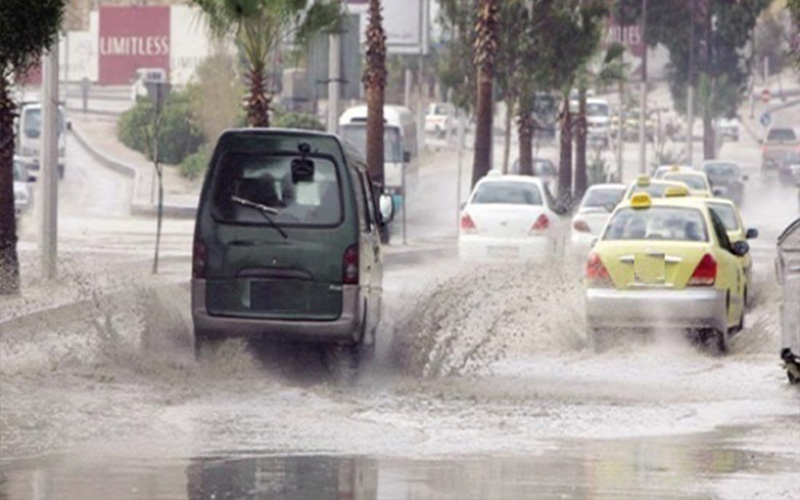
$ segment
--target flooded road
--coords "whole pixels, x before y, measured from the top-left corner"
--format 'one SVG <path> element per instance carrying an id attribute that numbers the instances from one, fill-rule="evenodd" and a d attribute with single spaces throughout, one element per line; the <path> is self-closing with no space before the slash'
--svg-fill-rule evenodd
<path id="1" fill-rule="evenodd" d="M 376 358 L 353 388 L 329 380 L 317 350 L 305 345 L 229 341 L 210 359 L 196 364 L 192 351 L 188 283 L 191 222 L 166 225 L 169 256 L 158 279 L 148 274 L 150 220 L 130 219 L 92 234 L 99 221 L 65 231 L 76 254 L 58 283 L 17 302 L 3 303 L 1 320 L 11 317 L 13 305 L 33 310 L 63 293 L 64 307 L 8 321 L 0 333 L 0 499 L 373 499 L 565 498 L 570 499 L 678 498 L 695 499 L 799 499 L 800 495 L 800 392 L 787 384 L 778 359 L 780 292 L 773 277 L 774 238 L 797 213 L 797 191 L 751 169 L 744 211 L 745 224 L 759 228 L 762 237 L 753 243 L 756 295 L 743 332 L 734 337 L 729 355 L 715 358 L 677 335 L 622 336 L 608 352 L 596 355 L 587 346 L 583 315 L 582 260 L 566 256 L 545 266 L 501 265 L 461 266 L 447 253 L 387 251 L 383 319 Z M 98 245 L 78 248 L 83 231 Z"/>

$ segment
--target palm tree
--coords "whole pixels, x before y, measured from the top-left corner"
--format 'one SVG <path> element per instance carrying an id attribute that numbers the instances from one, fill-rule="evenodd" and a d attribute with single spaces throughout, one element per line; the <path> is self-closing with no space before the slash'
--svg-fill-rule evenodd
<path id="1" fill-rule="evenodd" d="M 14 210 L 13 175 L 13 159 L 15 146 L 13 124 L 16 106 L 11 96 L 11 87 L 14 77 L 23 75 L 38 62 L 43 51 L 57 40 L 58 29 L 61 23 L 66 0 L 50 0 L 34 2 L 27 0 L 3 0 L 0 4 L 0 294 L 13 294 L 19 292 L 19 264 L 16 246 L 17 240 L 17 231 Z"/>
<path id="2" fill-rule="evenodd" d="M 481 0 L 479 6 L 479 13 L 476 25 L 477 38 L 475 44 L 475 63 L 478 69 L 475 146 L 472 183 L 473 187 L 490 170 L 491 166 L 493 86 L 495 59 L 498 46 L 499 0 Z"/>
<path id="3" fill-rule="evenodd" d="M 363 82 L 367 95 L 367 164 L 372 178 L 378 185 L 383 186 L 384 178 L 384 92 L 387 78 L 386 61 L 386 36 L 382 25 L 381 4 L 380 0 L 369 0 L 369 22 L 366 35 L 367 39 L 367 46 L 366 59 L 367 65 L 363 78 Z"/>
<path id="4" fill-rule="evenodd" d="M 232 36 L 246 62 L 249 93 L 246 106 L 248 124 L 253 127 L 269 127 L 271 97 L 266 87 L 267 71 L 271 57 L 283 41 L 293 38 L 298 41 L 306 41 L 310 36 L 323 30 L 336 28 L 341 19 L 342 8 L 339 0 L 194 0 L 206 13 L 212 33 L 221 39 Z"/>

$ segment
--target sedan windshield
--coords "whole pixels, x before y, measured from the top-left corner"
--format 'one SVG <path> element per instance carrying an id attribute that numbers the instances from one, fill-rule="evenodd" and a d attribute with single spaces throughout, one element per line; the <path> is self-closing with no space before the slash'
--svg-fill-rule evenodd
<path id="1" fill-rule="evenodd" d="M 480 185 L 472 199 L 472 204 L 506 204 L 529 205 L 542 205 L 542 196 L 537 186 L 531 183 L 517 182 L 487 182 Z"/>
<path id="2" fill-rule="evenodd" d="M 624 194 L 624 189 L 618 188 L 599 188 L 597 189 L 592 189 L 588 191 L 582 203 L 581 208 L 600 207 L 606 207 L 610 205 L 616 206 L 621 200 Z"/>
<path id="3" fill-rule="evenodd" d="M 700 211 L 695 209 L 672 207 L 654 207 L 647 209 L 641 209 L 625 208 L 615 213 L 608 225 L 603 240 L 658 240 L 681 241 L 708 241 L 708 236 L 705 221 Z"/>

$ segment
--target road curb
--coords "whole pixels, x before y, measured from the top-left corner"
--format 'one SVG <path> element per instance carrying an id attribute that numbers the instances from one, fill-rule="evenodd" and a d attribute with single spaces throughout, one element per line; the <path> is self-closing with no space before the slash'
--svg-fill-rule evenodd
<path id="1" fill-rule="evenodd" d="M 137 215 L 156 216 L 158 210 L 157 206 L 153 204 L 135 202 L 138 194 L 139 178 L 139 169 L 126 163 L 111 158 L 91 145 L 80 129 L 73 124 L 71 132 L 73 136 L 81 147 L 100 164 L 109 169 L 131 179 L 133 183 L 130 207 L 130 211 L 132 215 Z M 163 204 L 163 216 L 173 218 L 186 218 L 191 219 L 195 218 L 196 212 L 196 206 L 177 205 Z"/>

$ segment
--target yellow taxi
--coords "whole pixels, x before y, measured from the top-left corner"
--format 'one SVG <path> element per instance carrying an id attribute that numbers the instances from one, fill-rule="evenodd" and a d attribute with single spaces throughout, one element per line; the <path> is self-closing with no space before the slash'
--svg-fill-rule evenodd
<path id="1" fill-rule="evenodd" d="M 687 185 L 692 196 L 709 197 L 713 197 L 711 186 L 707 176 L 704 172 L 692 169 L 692 170 L 683 169 L 679 167 L 673 167 L 671 170 L 664 173 L 661 179 L 671 181 L 682 182 Z"/>
<path id="2" fill-rule="evenodd" d="M 716 198 L 712 198 L 707 200 L 708 207 L 712 208 L 723 223 L 725 227 L 729 240 L 733 244 L 740 241 L 744 241 L 758 238 L 758 230 L 754 228 L 749 228 L 745 229 L 740 212 L 734 202 L 728 199 Z M 749 293 L 752 280 L 752 255 L 748 251 L 741 259 L 746 278 L 745 297 L 745 304 L 749 304 L 750 297 Z"/>
<path id="3" fill-rule="evenodd" d="M 715 351 L 721 353 L 727 350 L 729 335 L 742 329 L 745 312 L 744 298 L 746 282 L 741 258 L 750 251 L 747 241 L 731 243 L 722 220 L 703 198 L 687 197 L 684 188 L 668 190 L 665 198 L 652 198 L 646 193 L 639 193 L 615 209 L 602 235 L 593 248 L 586 265 L 586 310 L 589 339 L 596 349 L 602 349 L 616 329 L 662 328 L 686 330 L 695 334 Z"/>
<path id="4" fill-rule="evenodd" d="M 641 175 L 632 182 L 627 189 L 624 196 L 624 200 L 630 200 L 636 193 L 646 193 L 652 198 L 659 198 L 664 197 L 666 191 L 670 188 L 678 188 L 683 187 L 689 189 L 685 183 L 651 178 L 649 175 Z"/>

